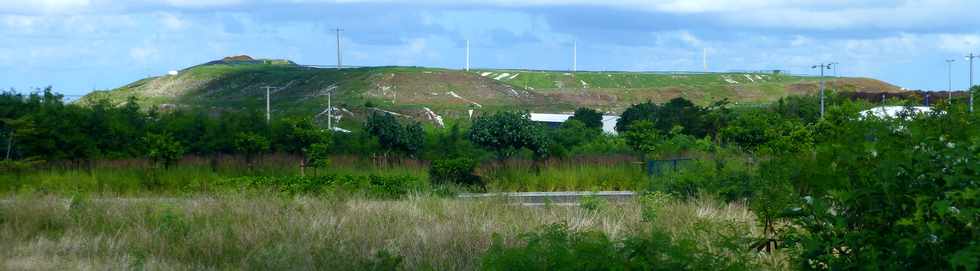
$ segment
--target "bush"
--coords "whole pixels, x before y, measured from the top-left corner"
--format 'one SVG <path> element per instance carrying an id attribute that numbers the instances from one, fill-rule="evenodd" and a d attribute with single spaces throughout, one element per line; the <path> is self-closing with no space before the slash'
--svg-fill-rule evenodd
<path id="1" fill-rule="evenodd" d="M 244 189 L 271 189 L 278 192 L 289 194 L 315 194 L 328 193 L 340 191 L 352 193 L 360 193 L 379 198 L 399 198 L 414 190 L 419 190 L 423 183 L 416 177 L 408 175 L 394 175 L 390 176 L 372 175 L 336 175 L 312 176 L 251 176 L 226 179 L 218 182 L 219 186 Z"/>
<path id="2" fill-rule="evenodd" d="M 492 115 L 482 116 L 475 119 L 467 137 L 475 144 L 490 150 L 496 151 L 499 159 L 507 158 L 525 148 L 534 152 L 535 158 L 542 158 L 547 156 L 549 142 L 542 126 L 530 120 L 529 114 L 513 112 L 499 112 Z"/>
<path id="3" fill-rule="evenodd" d="M 752 183 L 753 173 L 752 168 L 743 161 L 717 159 L 719 160 L 696 160 L 687 162 L 676 171 L 671 171 L 664 175 L 653 180 L 650 188 L 654 191 L 662 191 L 681 198 L 696 198 L 706 196 L 716 196 L 727 201 L 735 201 L 750 198 L 754 195 Z"/>
<path id="4" fill-rule="evenodd" d="M 544 228 L 541 232 L 522 235 L 523 244 L 515 246 L 508 246 L 496 235 L 487 254 L 483 260 L 483 269 L 488 270 L 757 270 L 749 261 L 728 259 L 734 255 L 747 258 L 749 254 L 744 254 L 725 244 L 709 252 L 697 247 L 692 237 L 684 237 L 672 238 L 667 232 L 657 229 L 646 235 L 633 236 L 620 240 L 612 240 L 602 232 L 594 231 L 571 232 L 566 225 L 556 224 Z"/>
<path id="5" fill-rule="evenodd" d="M 463 185 L 467 186 L 478 185 L 482 186 L 485 185 L 480 177 L 474 174 L 477 163 L 471 159 L 465 158 L 457 158 L 453 159 L 446 159 L 433 161 L 430 170 L 430 180 L 435 184 L 446 184 L 450 183 Z"/>

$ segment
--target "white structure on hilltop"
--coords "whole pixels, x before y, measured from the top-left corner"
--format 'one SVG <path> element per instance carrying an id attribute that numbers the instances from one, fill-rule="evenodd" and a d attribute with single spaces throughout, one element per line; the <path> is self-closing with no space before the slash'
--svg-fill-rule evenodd
<path id="1" fill-rule="evenodd" d="M 931 113 L 934 110 L 930 107 L 924 106 L 914 106 L 910 107 L 904 106 L 881 106 L 859 112 L 861 118 L 873 117 L 882 118 L 905 118 L 909 116 Z"/>
<path id="2" fill-rule="evenodd" d="M 558 114 L 536 113 L 531 113 L 530 118 L 532 121 L 544 123 L 552 127 L 556 127 L 563 123 L 573 116 L 572 114 Z M 602 128 L 603 132 L 610 134 L 617 134 L 615 128 L 616 124 L 620 118 L 619 116 L 607 115 L 602 115 Z"/>

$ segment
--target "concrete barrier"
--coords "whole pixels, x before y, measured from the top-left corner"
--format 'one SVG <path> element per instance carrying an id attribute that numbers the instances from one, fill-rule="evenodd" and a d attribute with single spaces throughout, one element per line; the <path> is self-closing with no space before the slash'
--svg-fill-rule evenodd
<path id="1" fill-rule="evenodd" d="M 466 193 L 458 195 L 458 198 L 463 199 L 493 198 L 498 197 L 517 203 L 531 206 L 548 204 L 565 205 L 577 205 L 583 197 L 591 196 L 611 201 L 626 201 L 631 199 L 637 194 L 632 191 L 601 191 L 597 192 L 575 191 L 567 192 L 519 192 L 497 193 Z"/>

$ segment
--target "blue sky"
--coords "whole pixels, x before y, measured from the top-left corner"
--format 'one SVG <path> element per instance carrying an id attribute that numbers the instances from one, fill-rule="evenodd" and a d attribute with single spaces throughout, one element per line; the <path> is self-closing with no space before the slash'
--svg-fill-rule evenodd
<path id="1" fill-rule="evenodd" d="M 840 62 L 840 75 L 875 77 L 911 89 L 946 89 L 947 75 L 945 59 L 957 59 L 953 66 L 953 87 L 961 89 L 967 86 L 968 66 L 963 56 L 972 51 L 980 54 L 980 1 L 921 0 L 917 1 L 777 0 L 634 0 L 605 1 L 583 0 L 426 0 L 406 1 L 362 0 L 5 0 L 0 2 L 0 88 L 13 88 L 22 91 L 49 85 L 66 94 L 84 94 L 93 89 L 114 88 L 136 80 L 231 55 L 246 54 L 256 57 L 289 59 L 302 64 L 336 64 L 334 33 L 329 29 L 342 27 L 345 65 L 404 65 L 461 68 L 464 64 L 464 40 L 470 40 L 473 67 L 496 68 L 571 69 L 572 44 L 577 42 L 579 70 L 626 70 L 631 71 L 702 70 L 702 51 L 707 50 L 710 71 L 785 69 L 797 73 L 813 73 L 809 66 L 823 62 Z"/>

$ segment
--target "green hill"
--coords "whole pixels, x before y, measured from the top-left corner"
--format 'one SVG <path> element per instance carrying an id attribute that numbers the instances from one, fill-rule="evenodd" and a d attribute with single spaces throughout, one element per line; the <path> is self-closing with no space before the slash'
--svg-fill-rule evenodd
<path id="1" fill-rule="evenodd" d="M 373 67 L 336 70 L 301 66 L 287 60 L 256 60 L 246 56 L 236 56 L 180 70 L 178 74 L 147 78 L 113 90 L 93 92 L 80 100 L 83 105 L 102 98 L 119 104 L 135 95 L 145 106 L 174 107 L 200 107 L 233 110 L 249 107 L 264 107 L 265 86 L 280 87 L 271 92 L 273 114 L 320 114 L 327 108 L 327 90 L 334 92 L 332 99 L 338 114 L 347 119 L 360 119 L 370 111 L 381 110 L 395 112 L 419 119 L 466 118 L 471 110 L 477 113 L 505 109 L 516 109 L 540 112 L 570 112 L 581 105 L 618 113 L 632 104 L 647 101 L 665 101 L 679 96 L 703 104 L 726 98 L 739 104 L 771 102 L 785 96 L 813 93 L 818 89 L 817 78 L 763 73 L 731 73 L 685 74 L 621 72 L 569 72 L 514 70 L 478 70 L 468 71 L 414 67 Z M 852 91 L 883 92 L 900 92 L 898 87 L 874 79 L 860 78 L 840 78 L 827 81 L 831 88 Z"/>

